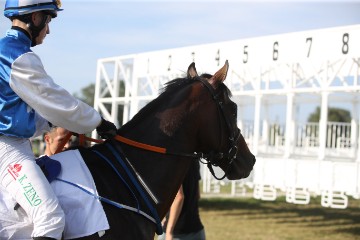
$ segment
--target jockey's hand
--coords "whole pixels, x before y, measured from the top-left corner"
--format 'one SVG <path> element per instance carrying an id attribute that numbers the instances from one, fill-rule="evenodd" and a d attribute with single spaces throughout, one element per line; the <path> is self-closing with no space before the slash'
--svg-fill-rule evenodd
<path id="1" fill-rule="evenodd" d="M 102 118 L 102 120 L 100 124 L 96 129 L 97 132 L 99 136 L 103 139 L 109 139 L 113 138 L 116 134 L 117 129 L 115 125 L 113 123 Z"/>

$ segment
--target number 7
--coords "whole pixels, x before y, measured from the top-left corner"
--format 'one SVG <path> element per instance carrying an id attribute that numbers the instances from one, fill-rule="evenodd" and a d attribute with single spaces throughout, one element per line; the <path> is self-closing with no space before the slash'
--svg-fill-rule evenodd
<path id="1" fill-rule="evenodd" d="M 307 57 L 311 56 L 310 55 L 311 48 L 312 44 L 312 37 L 308 37 L 310 38 L 306 38 L 306 43 L 310 42 L 309 43 L 309 47 Z"/>

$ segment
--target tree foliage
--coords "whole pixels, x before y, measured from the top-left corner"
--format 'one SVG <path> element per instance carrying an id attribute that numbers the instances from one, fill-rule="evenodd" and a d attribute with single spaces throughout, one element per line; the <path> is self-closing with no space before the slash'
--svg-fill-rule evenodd
<path id="1" fill-rule="evenodd" d="M 74 93 L 74 96 L 84 102 L 93 107 L 94 106 L 95 90 L 95 84 L 92 83 L 85 87 L 81 89 L 79 93 Z M 122 125 L 123 113 L 123 105 L 119 105 L 118 108 L 118 114 L 117 119 L 119 124 Z M 125 85 L 124 81 L 120 81 L 120 84 L 118 96 L 124 96 L 125 94 Z M 107 111 L 111 112 L 111 104 L 104 104 Z M 111 96 L 109 92 L 107 92 L 104 97 L 111 97 Z M 103 85 L 102 88 L 104 87 Z"/>
<path id="2" fill-rule="evenodd" d="M 85 87 L 80 90 L 80 93 L 74 93 L 74 96 L 79 99 L 91 106 L 94 106 L 95 87 L 95 84 L 91 84 Z"/>
<path id="3" fill-rule="evenodd" d="M 331 122 L 350 122 L 351 120 L 351 115 L 350 111 L 344 109 L 338 108 L 333 108 L 331 106 L 328 110 L 328 121 Z M 321 111 L 320 107 L 317 107 L 314 112 L 310 114 L 308 118 L 308 122 L 319 122 L 320 119 Z"/>

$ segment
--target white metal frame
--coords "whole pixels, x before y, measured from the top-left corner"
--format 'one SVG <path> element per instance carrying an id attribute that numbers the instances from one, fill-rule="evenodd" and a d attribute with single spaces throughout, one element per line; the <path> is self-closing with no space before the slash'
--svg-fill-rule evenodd
<path id="1" fill-rule="evenodd" d="M 342 27 L 316 30 L 232 41 L 123 56 L 99 59 L 97 66 L 95 98 L 94 107 L 106 118 L 114 122 L 118 126 L 122 125 L 118 121 L 118 105 L 123 106 L 124 111 L 122 120 L 123 124 L 133 117 L 139 109 L 158 95 L 159 91 L 167 81 L 183 75 L 191 62 L 195 61 L 198 72 L 214 73 L 228 58 L 230 66 L 226 83 L 233 94 L 233 99 L 238 105 L 238 123 L 253 153 L 264 162 L 277 160 L 285 162 L 298 161 L 310 161 L 320 165 L 327 162 L 333 164 L 352 163 L 359 169 L 360 157 L 359 141 L 360 136 L 359 131 L 360 51 L 360 24 Z M 327 110 L 334 103 L 343 103 L 349 105 L 352 115 L 351 134 L 344 139 L 336 138 L 339 142 L 335 150 L 328 147 L 327 138 L 328 125 Z M 318 136 L 309 140 L 317 142 L 306 146 L 298 146 L 299 132 L 308 124 L 299 121 L 302 113 L 296 110 L 305 104 L 318 104 L 321 108 L 320 122 L 318 124 Z M 306 203 L 308 190 L 295 184 L 291 186 L 281 186 L 290 189 L 289 201 L 296 203 L 298 197 L 305 196 Z M 282 126 L 282 135 L 276 135 L 276 145 L 267 144 L 271 127 L 276 122 Z M 256 194 L 266 194 L 262 189 L 278 187 L 266 181 L 255 183 Z M 273 119 L 273 107 L 279 105 L 282 109 L 280 119 Z M 360 195 L 359 172 L 357 170 L 355 191 L 354 195 Z M 267 173 L 269 169 L 256 167 L 255 174 Z M 329 206 L 334 192 L 325 196 L 331 198 L 323 204 Z M 122 96 L 119 95 L 121 85 L 124 87 Z M 338 147 L 344 143 L 345 151 Z"/>

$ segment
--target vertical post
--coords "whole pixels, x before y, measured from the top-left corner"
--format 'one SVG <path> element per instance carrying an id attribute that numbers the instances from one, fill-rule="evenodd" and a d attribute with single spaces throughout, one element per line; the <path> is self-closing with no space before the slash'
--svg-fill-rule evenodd
<path id="1" fill-rule="evenodd" d="M 266 102 L 263 104 L 264 108 L 264 112 L 263 126 L 262 135 L 262 140 L 261 140 L 263 144 L 265 144 L 266 148 L 268 146 L 269 132 L 269 108 L 267 102 Z"/>
<path id="2" fill-rule="evenodd" d="M 111 121 L 118 127 L 119 127 L 118 116 L 118 104 L 116 98 L 119 97 L 120 79 L 120 65 L 119 67 L 120 61 L 118 60 L 114 60 L 114 65 L 113 84 L 113 92 L 111 106 Z"/>
<path id="3" fill-rule="evenodd" d="M 254 126 L 254 132 L 253 147 L 253 151 L 254 155 L 257 155 L 259 150 L 258 148 L 260 135 L 260 121 L 261 103 L 262 95 L 258 94 L 256 94 L 255 99 L 255 107 Z"/>
<path id="4" fill-rule="evenodd" d="M 244 135 L 244 130 L 245 132 L 243 118 L 244 114 L 243 112 L 243 108 L 242 104 L 237 104 L 237 112 L 238 116 L 237 123 L 238 128 L 240 129 L 243 135 Z M 240 115 L 240 119 L 239 117 Z M 244 137 L 246 137 L 245 135 Z"/>
<path id="5" fill-rule="evenodd" d="M 129 117 L 130 119 L 138 112 L 139 108 L 138 89 L 138 84 L 139 78 L 138 80 L 137 66 L 138 68 L 137 58 L 134 58 L 131 77 L 132 76 L 131 80 L 132 82 L 130 96 L 128 96 L 127 100 L 128 98 L 129 103 L 126 104 L 129 105 L 130 103 L 130 115 Z M 147 79 L 148 81 L 150 80 L 148 79 Z"/>
<path id="6" fill-rule="evenodd" d="M 358 101 L 353 101 L 352 106 L 352 111 L 351 128 L 350 136 L 351 140 L 351 152 L 352 150 L 351 156 L 355 158 L 357 157 L 357 153 L 358 149 L 357 150 L 358 138 L 358 127 L 357 123 L 359 118 L 358 117 L 359 112 L 358 110 L 359 104 L 358 106 Z"/>
<path id="7" fill-rule="evenodd" d="M 318 159 L 320 160 L 324 160 L 325 156 L 326 146 L 327 124 L 328 118 L 328 99 L 329 93 L 327 92 L 322 92 L 321 97 L 321 111 L 319 125 L 319 148 Z"/>
<path id="8" fill-rule="evenodd" d="M 293 151 L 294 137 L 294 106 L 293 108 L 294 102 L 294 93 L 288 93 L 287 96 L 287 102 L 286 119 L 286 123 L 285 142 L 285 148 L 284 157 L 288 159 Z"/>
<path id="9" fill-rule="evenodd" d="M 357 180 L 357 193 L 359 198 L 360 196 L 360 146 L 359 148 L 360 140 L 360 126 L 359 128 L 360 122 L 360 113 L 357 109 L 356 114 L 356 119 L 355 124 L 357 127 L 356 131 L 357 137 L 356 145 L 354 147 L 356 146 L 357 149 L 355 150 L 356 154 L 355 156 L 356 156 Z M 355 106 L 358 108 L 358 101 L 357 101 Z"/>
<path id="10" fill-rule="evenodd" d="M 359 164 L 360 166 L 360 145 L 359 147 L 360 141 L 360 112 L 357 112 L 357 114 L 356 125 L 358 126 L 357 129 L 357 143 L 356 148 L 357 146 L 356 155 L 356 160 Z M 359 173 L 360 175 L 360 172 Z M 360 189 L 360 186 L 359 187 Z"/>
<path id="11" fill-rule="evenodd" d="M 255 92 L 255 100 L 254 119 L 254 128 L 253 143 L 252 148 L 253 146 L 253 152 L 255 156 L 257 155 L 259 151 L 260 132 L 260 128 L 261 108 L 262 100 L 261 87 L 261 83 L 262 79 L 261 68 L 259 69 L 259 74 L 255 81 L 253 85 Z"/>
<path id="12" fill-rule="evenodd" d="M 96 78 L 95 90 L 94 97 L 94 106 L 93 106 L 95 110 L 99 111 L 99 103 L 101 88 L 100 90 L 101 82 L 101 75 L 102 67 L 103 65 L 101 60 L 99 60 L 97 61 Z M 97 137 L 97 135 L 96 131 L 93 131 L 91 135 L 93 139 Z"/>

